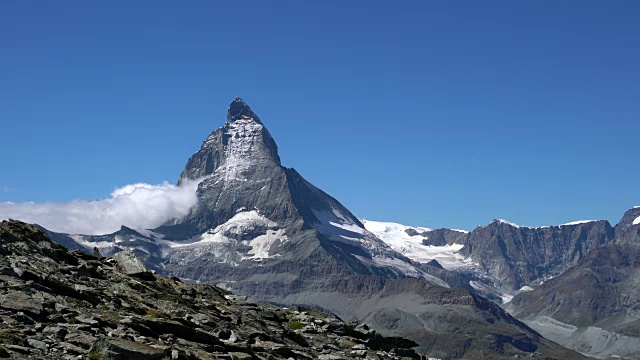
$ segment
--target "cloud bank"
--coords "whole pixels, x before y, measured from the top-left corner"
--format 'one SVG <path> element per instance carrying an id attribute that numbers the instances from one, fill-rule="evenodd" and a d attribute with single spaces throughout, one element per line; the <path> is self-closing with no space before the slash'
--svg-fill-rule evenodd
<path id="1" fill-rule="evenodd" d="M 6 219 L 10 218 L 30 223 L 36 223 L 52 231 L 74 234 L 82 234 L 95 235 L 111 233 L 120 229 L 121 225 L 139 229 L 149 229 L 157 227 L 171 220 L 184 218 L 198 202 L 196 192 L 199 181 L 195 181 L 176 186 L 165 182 L 159 185 L 154 185 L 139 183 L 124 186 L 113 191 L 108 199 L 89 201 L 78 200 L 65 203 L 14 203 L 8 202 L 0 203 L 0 219 Z"/>

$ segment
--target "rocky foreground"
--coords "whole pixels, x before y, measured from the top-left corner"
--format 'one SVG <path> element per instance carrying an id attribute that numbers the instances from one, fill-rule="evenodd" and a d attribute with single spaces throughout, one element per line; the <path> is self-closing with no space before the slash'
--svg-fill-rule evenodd
<path id="1" fill-rule="evenodd" d="M 0 223 L 0 358 L 29 359 L 346 359 L 354 358 L 383 359 L 420 358 L 411 348 L 418 344 L 402 338 L 384 337 L 360 323 L 342 320 L 330 315 L 310 310 L 278 307 L 248 302 L 245 297 L 235 296 L 223 289 L 206 285 L 188 285 L 175 278 L 168 278 L 149 272 L 132 252 L 122 252 L 111 258 L 104 258 L 97 253 L 92 256 L 79 251 L 70 251 L 51 240 L 36 227 L 17 221 L 9 220 Z"/>

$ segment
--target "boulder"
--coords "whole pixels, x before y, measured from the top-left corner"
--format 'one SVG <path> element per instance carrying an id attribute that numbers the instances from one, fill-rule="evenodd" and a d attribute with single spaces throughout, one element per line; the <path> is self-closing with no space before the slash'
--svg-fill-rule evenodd
<path id="1" fill-rule="evenodd" d="M 96 341 L 89 352 L 93 355 L 99 355 L 105 358 L 111 358 L 115 360 L 163 360 L 168 354 L 167 349 L 153 347 L 142 343 L 118 338 L 103 337 Z"/>
<path id="2" fill-rule="evenodd" d="M 113 255 L 113 259 L 115 259 L 119 266 L 122 271 L 128 275 L 136 277 L 147 280 L 153 280 L 154 278 L 153 274 L 148 270 L 144 264 L 136 255 L 132 250 L 124 250 Z"/>

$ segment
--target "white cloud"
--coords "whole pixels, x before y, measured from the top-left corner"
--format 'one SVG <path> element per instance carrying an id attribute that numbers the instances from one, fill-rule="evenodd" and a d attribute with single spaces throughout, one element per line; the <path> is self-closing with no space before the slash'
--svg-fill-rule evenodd
<path id="1" fill-rule="evenodd" d="M 30 223 L 35 223 L 55 232 L 62 232 L 74 234 L 107 234 L 119 230 L 121 225 L 141 229 L 155 228 L 171 220 L 183 218 L 197 203 L 196 191 L 199 181 L 194 181 L 177 186 L 165 182 L 159 185 L 154 185 L 139 183 L 124 186 L 113 191 L 110 198 L 93 201 L 77 200 L 65 203 L 12 203 L 8 202 L 0 203 L 0 219 L 12 218 Z"/>

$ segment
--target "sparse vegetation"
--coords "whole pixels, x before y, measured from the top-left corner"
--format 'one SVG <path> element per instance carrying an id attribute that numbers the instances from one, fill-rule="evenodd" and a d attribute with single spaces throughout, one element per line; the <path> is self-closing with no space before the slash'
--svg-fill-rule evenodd
<path id="1" fill-rule="evenodd" d="M 157 318 L 166 317 L 166 314 L 165 314 L 157 309 L 153 308 L 148 308 L 147 311 L 146 316 L 150 317 L 151 318 Z"/>
<path id="2" fill-rule="evenodd" d="M 296 322 L 292 322 L 288 324 L 288 326 L 290 329 L 297 330 L 303 328 L 305 326 L 304 323 L 297 321 Z"/>
<path id="3" fill-rule="evenodd" d="M 93 350 L 89 352 L 87 359 L 90 360 L 115 360 L 111 357 L 107 357 L 103 356 L 101 352 L 94 350 Z"/>
<path id="4" fill-rule="evenodd" d="M 23 345 L 26 343 L 25 342 L 24 338 L 18 335 L 6 332 L 0 332 L 0 343 L 5 344 Z"/>

